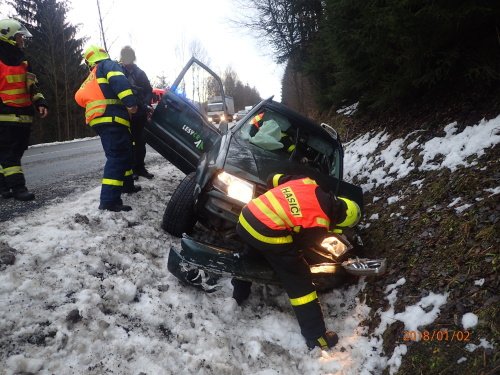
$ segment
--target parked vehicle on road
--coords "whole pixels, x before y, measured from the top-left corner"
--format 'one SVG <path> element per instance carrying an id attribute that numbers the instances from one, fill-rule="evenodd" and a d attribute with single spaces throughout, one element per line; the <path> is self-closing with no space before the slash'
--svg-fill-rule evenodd
<path id="1" fill-rule="evenodd" d="M 242 119 L 245 115 L 249 113 L 249 110 L 239 110 L 238 112 L 233 115 L 233 121 L 238 121 Z"/>
<path id="2" fill-rule="evenodd" d="M 220 96 L 214 96 L 208 100 L 207 106 L 208 108 L 207 114 L 209 122 L 217 124 L 224 121 L 228 123 L 233 122 L 234 108 L 234 102 L 232 97 L 225 96 L 225 100 Z"/>
<path id="3" fill-rule="evenodd" d="M 276 275 L 264 259 L 249 256 L 248 249 L 235 234 L 235 226 L 243 206 L 253 198 L 267 191 L 266 180 L 270 174 L 278 173 L 307 175 L 316 180 L 322 188 L 354 200 L 363 210 L 363 193 L 361 188 L 343 180 L 343 147 L 337 132 L 327 124 L 318 124 L 270 98 L 264 100 L 250 110 L 245 117 L 230 129 L 224 122 L 218 128 L 209 122 L 199 108 L 173 89 L 166 93 L 157 107 L 150 122 L 146 127 L 146 139 L 151 146 L 187 175 L 173 193 L 166 207 L 162 222 L 163 229 L 175 236 L 181 237 L 181 248 L 172 247 L 169 254 L 168 269 L 181 280 L 209 291 L 216 289 L 213 275 L 224 275 L 246 280 L 267 283 L 278 283 Z M 350 239 L 344 236 L 336 236 L 323 244 L 311 244 L 311 248 L 305 251 L 315 283 L 320 290 L 334 287 L 345 281 L 349 272 L 356 274 L 380 274 L 385 268 L 384 260 L 346 260 L 347 253 L 352 252 Z M 277 147 L 278 141 L 252 135 L 254 126 L 251 120 L 254 116 L 264 112 L 263 122 L 268 122 L 293 140 L 295 146 L 293 152 Z M 211 73 L 223 89 L 221 79 L 201 62 L 192 57 L 181 73 L 173 87 L 180 82 L 191 66 L 195 65 Z"/>

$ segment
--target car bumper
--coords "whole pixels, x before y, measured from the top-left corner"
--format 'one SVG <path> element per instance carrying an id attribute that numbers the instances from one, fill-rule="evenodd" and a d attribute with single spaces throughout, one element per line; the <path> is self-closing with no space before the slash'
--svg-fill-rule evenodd
<path id="1" fill-rule="evenodd" d="M 267 284 L 281 284 L 275 273 L 268 263 L 261 256 L 251 256 L 240 252 L 199 242 L 185 234 L 181 241 L 181 249 L 171 248 L 169 253 L 168 266 L 169 270 L 177 277 L 182 280 L 184 275 L 178 270 L 200 269 L 212 274 L 240 279 L 255 282 Z M 343 267 L 341 263 L 326 263 L 328 264 L 314 265 L 310 266 L 313 282 L 319 290 L 333 288 L 337 287 L 346 281 L 348 274 Z"/>

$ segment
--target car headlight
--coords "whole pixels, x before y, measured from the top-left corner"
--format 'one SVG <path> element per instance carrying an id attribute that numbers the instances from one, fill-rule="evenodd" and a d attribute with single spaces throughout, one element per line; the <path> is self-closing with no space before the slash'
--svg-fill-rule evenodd
<path id="1" fill-rule="evenodd" d="M 237 177 L 226 172 L 223 171 L 217 175 L 213 182 L 214 186 L 225 193 L 230 197 L 240 201 L 246 204 L 253 198 L 255 187 L 255 185 L 243 179 Z"/>
<path id="2" fill-rule="evenodd" d="M 221 121 L 225 121 L 225 115 L 221 115 L 220 118 Z"/>
<path id="3" fill-rule="evenodd" d="M 338 235 L 334 235 L 326 238 L 322 241 L 321 246 L 333 255 L 338 258 L 345 254 L 346 252 L 352 248 L 352 246 L 349 242 L 344 236 Z"/>

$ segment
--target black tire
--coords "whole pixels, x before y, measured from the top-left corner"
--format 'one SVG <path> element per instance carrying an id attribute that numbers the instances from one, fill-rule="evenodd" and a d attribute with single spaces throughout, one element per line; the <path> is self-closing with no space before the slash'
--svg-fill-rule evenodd
<path id="1" fill-rule="evenodd" d="M 162 228 L 170 234 L 177 237 L 181 237 L 183 233 L 191 233 L 197 220 L 194 209 L 194 191 L 196 183 L 195 178 L 195 172 L 192 172 L 183 179 L 174 192 L 165 210 L 162 221 Z"/>

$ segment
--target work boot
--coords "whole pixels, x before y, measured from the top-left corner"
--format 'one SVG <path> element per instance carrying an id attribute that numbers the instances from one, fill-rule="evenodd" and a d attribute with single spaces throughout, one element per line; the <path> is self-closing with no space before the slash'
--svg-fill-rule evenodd
<path id="1" fill-rule="evenodd" d="M 13 197 L 17 200 L 24 201 L 29 201 L 35 199 L 35 195 L 33 193 L 29 192 L 27 188 L 24 186 L 17 186 L 19 187 L 15 187 L 12 189 L 12 193 Z"/>
<path id="2" fill-rule="evenodd" d="M 105 210 L 114 212 L 127 211 L 131 211 L 133 207 L 126 205 L 121 204 L 123 203 L 100 203 L 99 207 L 99 210 Z"/>
<path id="3" fill-rule="evenodd" d="M 2 198 L 7 199 L 12 198 L 13 196 L 13 194 L 11 190 L 7 188 L 2 188 L 4 189 L 0 189 L 0 194 Z"/>
<path id="4" fill-rule="evenodd" d="M 140 176 L 144 177 L 148 179 L 152 179 L 154 176 L 154 175 L 148 172 L 146 168 L 142 169 L 134 170 L 134 175 L 139 176 Z"/>
<path id="5" fill-rule="evenodd" d="M 335 332 L 331 331 L 326 331 L 323 335 L 316 339 L 312 339 L 306 340 L 306 343 L 309 349 L 314 349 L 315 347 L 319 347 L 323 350 L 325 350 L 334 347 L 338 342 L 338 336 Z"/>
<path id="6" fill-rule="evenodd" d="M 130 186 L 124 186 L 122 190 L 123 193 L 132 194 L 136 193 L 142 190 L 141 186 L 136 185 L 132 185 Z"/>
<path id="7" fill-rule="evenodd" d="M 5 199 L 7 199 L 13 197 L 13 194 L 11 190 L 7 185 L 4 177 L 2 173 L 0 173 L 0 196 Z M 1 172 L 1 168 L 0 166 L 0 170 Z"/>

